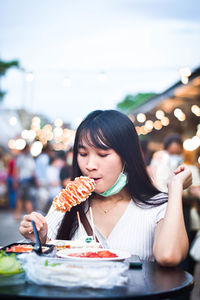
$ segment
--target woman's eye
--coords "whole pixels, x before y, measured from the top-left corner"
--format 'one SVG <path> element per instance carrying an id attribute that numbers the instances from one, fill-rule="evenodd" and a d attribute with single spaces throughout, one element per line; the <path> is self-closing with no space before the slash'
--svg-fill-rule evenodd
<path id="1" fill-rule="evenodd" d="M 79 151 L 79 155 L 83 157 L 87 156 L 87 153 L 80 153 Z"/>
<path id="2" fill-rule="evenodd" d="M 109 155 L 107 154 L 103 154 L 99 153 L 100 158 L 101 157 L 105 157 Z"/>

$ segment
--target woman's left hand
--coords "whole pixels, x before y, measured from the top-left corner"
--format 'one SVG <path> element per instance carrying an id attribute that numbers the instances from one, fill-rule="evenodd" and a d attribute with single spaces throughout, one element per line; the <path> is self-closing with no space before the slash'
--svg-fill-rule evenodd
<path id="1" fill-rule="evenodd" d="M 171 181 L 179 182 L 181 185 L 182 183 L 183 189 L 187 189 L 192 183 L 192 174 L 189 168 L 184 165 L 181 165 L 176 169 L 174 171 L 175 176 L 173 176 Z"/>

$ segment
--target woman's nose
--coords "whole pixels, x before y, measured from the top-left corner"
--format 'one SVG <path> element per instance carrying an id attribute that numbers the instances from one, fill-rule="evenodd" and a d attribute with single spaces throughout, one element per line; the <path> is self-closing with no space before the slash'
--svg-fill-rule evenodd
<path id="1" fill-rule="evenodd" d="M 96 170 L 97 168 L 97 162 L 95 158 L 93 157 L 89 157 L 87 161 L 87 162 L 86 166 L 87 170 L 91 171 L 92 170 Z"/>

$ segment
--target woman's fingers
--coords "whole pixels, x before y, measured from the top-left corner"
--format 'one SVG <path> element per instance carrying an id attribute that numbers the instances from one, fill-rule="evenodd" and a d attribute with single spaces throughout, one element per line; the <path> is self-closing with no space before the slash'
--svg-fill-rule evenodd
<path id="1" fill-rule="evenodd" d="M 34 240 L 35 240 L 33 232 L 33 229 L 31 221 L 32 220 L 35 222 L 38 232 L 41 232 L 41 237 L 45 236 L 47 232 L 47 226 L 45 217 L 41 215 L 42 214 L 35 212 L 30 213 L 32 214 L 24 215 L 23 219 L 20 224 L 19 230 L 21 234 L 27 238 Z"/>
<path id="2" fill-rule="evenodd" d="M 183 188 L 184 189 L 188 188 L 192 183 L 192 174 L 189 168 L 184 165 L 180 165 L 174 172 L 176 180 L 180 180 L 178 181 L 182 182 Z"/>
<path id="3" fill-rule="evenodd" d="M 44 225 L 45 223 L 46 225 L 46 221 L 44 217 L 45 216 L 43 216 L 40 214 L 36 212 L 32 212 L 31 214 L 27 215 L 24 216 L 24 220 L 27 222 L 29 222 L 31 226 L 31 230 L 33 230 L 31 222 L 32 219 L 35 222 L 37 230 L 40 231 L 40 230 Z"/>
<path id="4" fill-rule="evenodd" d="M 175 175 L 185 170 L 185 165 L 181 165 L 175 169 L 174 172 Z"/>

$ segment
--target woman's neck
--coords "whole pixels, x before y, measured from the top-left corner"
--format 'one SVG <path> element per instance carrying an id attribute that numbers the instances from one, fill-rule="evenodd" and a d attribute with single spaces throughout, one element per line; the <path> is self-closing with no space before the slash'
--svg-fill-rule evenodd
<path id="1" fill-rule="evenodd" d="M 98 194 L 94 194 L 94 195 L 91 200 L 93 202 L 102 202 L 107 203 L 111 202 L 126 201 L 130 201 L 131 197 L 126 188 L 123 188 L 120 192 L 114 195 L 106 197 L 102 196 Z"/>

